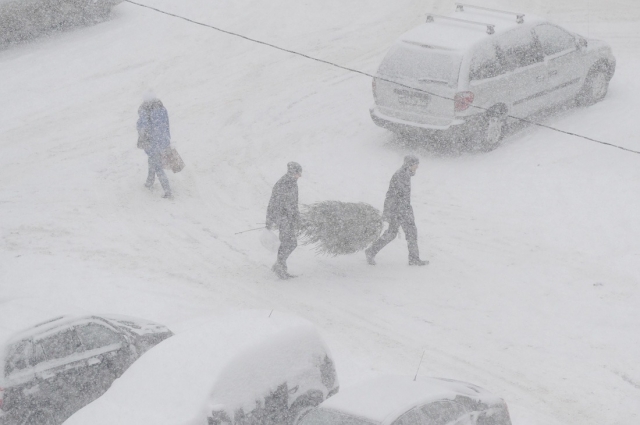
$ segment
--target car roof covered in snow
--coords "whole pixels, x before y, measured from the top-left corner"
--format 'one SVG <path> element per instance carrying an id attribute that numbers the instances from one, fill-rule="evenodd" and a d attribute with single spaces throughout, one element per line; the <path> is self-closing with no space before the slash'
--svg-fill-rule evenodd
<path id="1" fill-rule="evenodd" d="M 402 376 L 383 376 L 363 381 L 356 385 L 341 389 L 339 393 L 321 403 L 320 408 L 338 411 L 362 418 L 377 423 L 382 423 L 395 418 L 405 411 L 415 406 L 437 400 L 446 399 L 454 399 L 459 394 L 484 403 L 491 404 L 502 403 L 501 399 L 486 390 L 469 383 L 439 378 L 418 378 L 415 382 L 412 377 Z"/>
<path id="2" fill-rule="evenodd" d="M 108 314 L 92 314 L 75 306 L 56 304 L 52 305 L 49 300 L 37 298 L 23 298 L 4 301 L 0 301 L 0 353 L 7 346 L 18 340 L 62 326 L 82 320 L 101 319 L 106 319 L 111 325 L 124 326 L 132 333 L 139 335 L 156 332 L 166 332 L 167 328 L 163 325 L 144 319 L 124 315 Z"/>
<path id="3" fill-rule="evenodd" d="M 458 51 L 462 52 L 466 51 L 476 44 L 488 39 L 495 38 L 501 34 L 513 29 L 523 27 L 523 25 L 530 26 L 545 21 L 541 18 L 530 14 L 525 15 L 523 24 L 518 24 L 515 15 L 486 11 L 472 10 L 474 11 L 455 12 L 446 16 L 453 18 L 494 25 L 495 34 L 488 34 L 486 26 L 442 19 L 436 15 L 433 22 L 424 23 L 408 31 L 399 37 L 398 42 L 404 42 L 438 49 Z"/>
<path id="4" fill-rule="evenodd" d="M 77 412 L 66 421 L 64 425 L 137 425 L 145 423 L 160 425 L 203 424 L 210 410 L 224 410 L 232 414 L 238 408 L 253 409 L 256 401 L 265 397 L 265 389 L 272 392 L 292 375 L 308 373 L 310 353 L 319 358 L 330 354 L 314 326 L 305 320 L 278 312 L 250 310 L 214 318 L 193 328 L 183 330 L 149 350 L 115 381 L 107 392 L 97 400 Z"/>

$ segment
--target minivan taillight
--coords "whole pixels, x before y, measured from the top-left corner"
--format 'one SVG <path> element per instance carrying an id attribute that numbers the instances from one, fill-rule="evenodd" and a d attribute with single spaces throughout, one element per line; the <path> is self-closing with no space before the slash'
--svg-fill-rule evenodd
<path id="1" fill-rule="evenodd" d="M 474 96 L 473 92 L 467 91 L 459 92 L 455 94 L 454 101 L 454 107 L 456 112 L 464 111 L 464 110 L 468 109 L 471 104 L 472 104 L 474 100 Z"/>

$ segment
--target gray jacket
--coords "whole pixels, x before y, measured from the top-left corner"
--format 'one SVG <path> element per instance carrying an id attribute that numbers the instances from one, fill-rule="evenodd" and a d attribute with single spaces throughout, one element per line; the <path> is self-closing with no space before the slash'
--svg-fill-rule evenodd
<path id="1" fill-rule="evenodd" d="M 298 203 L 298 189 L 297 180 L 294 175 L 287 173 L 274 185 L 267 210 L 266 223 L 267 227 L 275 227 L 282 228 L 288 225 L 298 226 L 300 218 Z"/>
<path id="2" fill-rule="evenodd" d="M 411 204 L 411 178 L 413 175 L 409 166 L 405 165 L 394 174 L 390 182 L 389 188 L 387 192 L 384 204 L 383 217 L 384 221 L 397 220 L 414 220 L 413 210 Z"/>

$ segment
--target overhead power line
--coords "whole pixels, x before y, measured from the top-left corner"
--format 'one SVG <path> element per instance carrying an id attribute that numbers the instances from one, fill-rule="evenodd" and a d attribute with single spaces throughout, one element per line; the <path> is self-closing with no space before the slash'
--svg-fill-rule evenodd
<path id="1" fill-rule="evenodd" d="M 448 100 L 455 100 L 441 95 L 440 95 L 379 76 L 373 75 L 369 73 L 305 54 L 270 43 L 217 27 L 212 25 L 197 21 L 147 5 L 130 0 L 123 0 L 126 2 L 186 21 L 190 23 L 208 28 L 230 35 L 255 43 L 311 60 L 354 73 L 383 81 L 392 83 L 399 86 Z M 628 148 L 572 132 L 563 130 L 547 125 L 526 119 L 509 115 L 508 117 L 525 123 L 586 140 L 640 155 L 640 151 L 633 150 Z M 470 105 L 470 107 L 486 111 L 489 109 L 474 105 Z"/>

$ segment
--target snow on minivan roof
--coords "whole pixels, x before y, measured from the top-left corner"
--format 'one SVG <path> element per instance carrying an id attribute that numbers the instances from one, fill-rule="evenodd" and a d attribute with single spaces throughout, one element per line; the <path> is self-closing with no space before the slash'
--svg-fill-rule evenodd
<path id="1" fill-rule="evenodd" d="M 502 399 L 482 388 L 464 382 L 438 378 L 429 378 L 419 377 L 414 381 L 411 377 L 388 375 L 365 380 L 355 385 L 341 389 L 339 393 L 328 399 L 321 404 L 321 409 L 328 409 L 346 413 L 381 424 L 388 419 L 392 419 L 416 405 L 442 399 L 453 399 L 459 394 L 489 404 L 501 403 Z"/>
<path id="2" fill-rule="evenodd" d="M 523 24 L 517 24 L 515 15 L 484 11 L 477 11 L 455 12 L 445 16 L 453 18 L 494 25 L 495 34 L 488 34 L 486 26 L 472 24 L 441 19 L 436 16 L 433 22 L 425 23 L 406 32 L 399 37 L 398 41 L 427 46 L 447 50 L 466 51 L 476 44 L 488 39 L 493 38 L 512 29 L 524 27 L 523 25 L 529 26 L 545 21 L 541 18 L 530 14 L 525 15 Z"/>
<path id="3" fill-rule="evenodd" d="M 182 331 L 158 344 L 143 355 L 98 399 L 77 412 L 66 421 L 64 425 L 138 425 L 143 424 L 166 425 L 201 424 L 211 410 L 224 410 L 231 414 L 240 407 L 250 410 L 255 407 L 255 400 L 266 397 L 265 390 L 273 391 L 286 380 L 309 372 L 309 356 L 331 355 L 314 326 L 306 320 L 282 313 L 257 310 L 251 310 L 218 317 L 196 327 Z M 321 380 L 319 369 L 317 379 Z"/>

